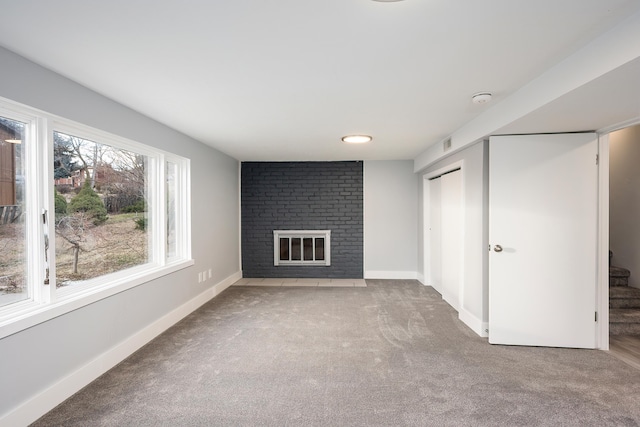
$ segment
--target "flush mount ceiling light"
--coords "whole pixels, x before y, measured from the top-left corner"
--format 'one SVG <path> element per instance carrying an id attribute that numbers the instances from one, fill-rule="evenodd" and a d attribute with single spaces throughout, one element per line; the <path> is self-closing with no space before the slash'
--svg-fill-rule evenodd
<path id="1" fill-rule="evenodd" d="M 354 144 L 358 144 L 367 143 L 371 141 L 373 137 L 366 135 L 350 135 L 342 137 L 342 141 L 346 143 Z"/>
<path id="2" fill-rule="evenodd" d="M 476 104 L 483 104 L 489 102 L 492 98 L 492 94 L 488 92 L 481 92 L 474 94 L 472 97 L 472 102 Z"/>

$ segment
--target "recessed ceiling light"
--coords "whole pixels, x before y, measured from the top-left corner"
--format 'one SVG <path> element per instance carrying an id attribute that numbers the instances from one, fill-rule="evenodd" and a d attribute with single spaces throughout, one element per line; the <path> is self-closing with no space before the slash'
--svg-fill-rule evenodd
<path id="1" fill-rule="evenodd" d="M 356 144 L 367 143 L 371 141 L 373 137 L 366 135 L 350 135 L 342 137 L 342 141 L 346 143 Z"/>
<path id="2" fill-rule="evenodd" d="M 492 94 L 488 92 L 481 92 L 474 94 L 472 97 L 472 102 L 476 104 L 483 104 L 489 102 L 492 98 Z"/>

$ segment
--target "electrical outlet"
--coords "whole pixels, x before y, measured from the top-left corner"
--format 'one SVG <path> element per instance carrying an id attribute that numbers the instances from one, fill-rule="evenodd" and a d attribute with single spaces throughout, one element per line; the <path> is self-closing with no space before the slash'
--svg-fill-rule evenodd
<path id="1" fill-rule="evenodd" d="M 208 271 L 208 278 L 212 278 L 212 270 L 211 267 Z"/>
<path id="2" fill-rule="evenodd" d="M 201 283 L 202 281 L 202 273 L 198 273 L 198 283 Z"/>

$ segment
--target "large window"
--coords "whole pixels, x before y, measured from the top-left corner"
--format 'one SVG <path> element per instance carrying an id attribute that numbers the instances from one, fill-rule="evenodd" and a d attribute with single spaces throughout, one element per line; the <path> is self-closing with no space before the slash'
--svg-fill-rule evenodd
<path id="1" fill-rule="evenodd" d="M 189 214 L 189 160 L 124 138 L 0 100 L 0 339 L 5 333 L 3 327 L 28 318 L 33 311 L 41 319 L 49 306 L 58 314 L 66 302 L 72 310 L 82 303 L 89 303 L 191 264 Z"/>
<path id="2" fill-rule="evenodd" d="M 148 219 L 146 179 L 147 156 L 131 151 L 60 132 L 54 130 L 54 160 L 55 233 L 56 237 L 55 258 L 57 277 L 57 286 L 70 286 L 76 283 L 125 269 L 148 262 Z"/>

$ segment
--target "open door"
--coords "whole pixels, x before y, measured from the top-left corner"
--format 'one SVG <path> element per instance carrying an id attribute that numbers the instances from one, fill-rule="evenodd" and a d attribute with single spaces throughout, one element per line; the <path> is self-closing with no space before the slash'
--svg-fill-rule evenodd
<path id="1" fill-rule="evenodd" d="M 593 133 L 577 134 L 499 136 L 490 138 L 489 301 L 489 343 L 498 344 L 583 348 L 596 348 L 597 238 L 597 185 L 597 135 Z"/>

